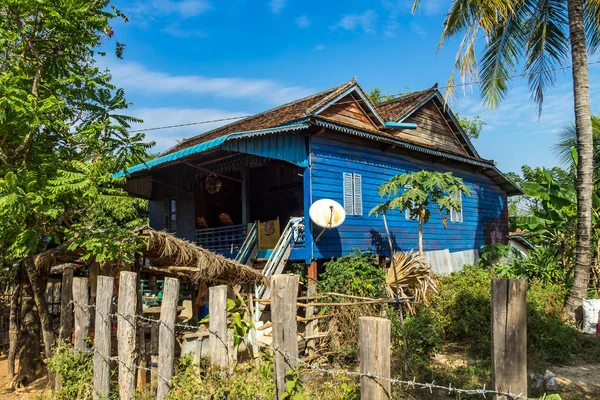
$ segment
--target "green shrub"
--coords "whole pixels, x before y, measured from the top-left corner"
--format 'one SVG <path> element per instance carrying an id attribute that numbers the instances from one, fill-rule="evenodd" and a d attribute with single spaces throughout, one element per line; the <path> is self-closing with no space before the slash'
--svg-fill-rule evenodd
<path id="1" fill-rule="evenodd" d="M 477 356 L 484 358 L 489 358 L 491 340 L 490 336 L 491 328 L 490 314 L 491 306 L 491 275 L 489 271 L 477 267 L 467 266 L 464 270 L 446 277 L 440 277 L 439 282 L 438 293 L 432 298 L 431 308 L 437 317 L 441 330 L 446 341 L 455 342 L 468 342 L 470 352 Z"/>
<path id="2" fill-rule="evenodd" d="M 517 261 L 518 274 L 529 279 L 536 279 L 544 283 L 559 283 L 563 281 L 565 276 L 565 271 L 556 258 L 557 252 L 555 248 L 546 246 L 538 246 L 525 257 Z"/>
<path id="3" fill-rule="evenodd" d="M 354 250 L 351 254 L 334 259 L 324 264 L 325 270 L 323 274 L 321 274 L 319 282 L 319 290 L 324 293 L 331 292 L 375 298 L 380 298 L 385 296 L 386 275 L 384 270 L 378 266 L 377 256 L 373 253 Z"/>
<path id="4" fill-rule="evenodd" d="M 442 331 L 437 317 L 432 310 L 424 306 L 418 305 L 414 314 L 406 316 L 404 323 L 405 327 L 406 341 L 406 347 L 404 343 L 401 320 L 399 316 L 398 311 L 393 308 L 389 307 L 386 313 L 387 317 L 391 322 L 391 340 L 396 354 L 399 358 L 399 361 L 403 363 L 404 371 L 412 375 L 411 378 L 423 371 L 429 366 L 435 355 L 441 351 L 442 347 Z"/>
<path id="5" fill-rule="evenodd" d="M 229 375 L 222 370 L 213 366 L 206 360 L 202 360 L 200 366 L 194 364 L 191 357 L 182 357 L 179 361 L 173 380 L 173 388 L 169 394 L 168 399 L 179 400 L 206 398 L 215 400 L 228 399 L 247 399 L 252 400 L 273 399 L 275 395 L 274 380 L 272 370 L 272 365 L 260 370 L 256 369 L 252 363 L 237 363 L 233 373 Z"/>
<path id="6" fill-rule="evenodd" d="M 74 399 L 83 400 L 92 399 L 93 387 L 93 352 L 75 352 L 72 346 L 61 344 L 54 349 L 53 357 L 45 360 L 49 371 L 56 373 L 60 380 L 61 388 L 54 395 L 54 399 L 61 400 L 69 400 Z"/>
<path id="7" fill-rule="evenodd" d="M 470 354 L 482 359 L 490 358 L 491 334 L 491 273 L 478 267 L 467 267 L 462 271 L 447 277 L 441 277 L 439 291 L 432 300 L 431 309 L 436 316 L 446 342 L 454 342 L 466 344 Z M 583 342 L 582 336 L 575 329 L 562 321 L 561 313 L 567 290 L 561 285 L 534 280 L 530 283 L 527 295 L 527 333 L 529 360 L 533 363 L 565 363 L 581 350 Z M 590 342 L 588 348 L 595 349 L 594 342 Z M 600 355 L 600 340 L 598 344 Z"/>

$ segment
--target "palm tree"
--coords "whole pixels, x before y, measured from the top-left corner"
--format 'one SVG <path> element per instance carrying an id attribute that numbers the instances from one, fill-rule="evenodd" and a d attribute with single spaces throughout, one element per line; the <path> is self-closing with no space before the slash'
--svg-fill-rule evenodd
<path id="1" fill-rule="evenodd" d="M 588 66 L 588 50 L 593 54 L 600 46 L 600 0 L 454 0 L 445 21 L 440 41 L 440 47 L 450 38 L 458 35 L 462 36 L 452 73 L 449 80 L 448 96 L 453 92 L 455 72 L 464 80 L 477 79 L 482 80 L 481 89 L 485 104 L 492 108 L 496 107 L 508 91 L 508 82 L 519 67 L 523 66 L 523 75 L 527 77 L 531 95 L 541 113 L 545 90 L 554 84 L 557 68 L 572 66 L 575 120 L 578 156 L 577 175 L 577 197 L 578 211 L 576 263 L 574 270 L 574 282 L 566 302 L 565 311 L 571 317 L 575 309 L 581 305 L 586 296 L 590 272 L 593 174 L 593 150 L 592 127 L 590 115 Z M 485 37 L 482 59 L 478 61 L 475 47 L 477 38 Z M 415 0 L 414 7 L 418 6 L 419 0 Z"/>
<path id="2" fill-rule="evenodd" d="M 576 164 L 574 161 L 572 149 L 577 147 L 577 142 L 576 127 L 574 122 L 564 125 L 559 134 L 559 140 L 553 147 L 553 151 L 560 161 L 572 171 L 576 170 Z M 592 125 L 594 148 L 594 154 L 593 152 L 595 180 L 600 179 L 600 115 L 592 115 Z"/>

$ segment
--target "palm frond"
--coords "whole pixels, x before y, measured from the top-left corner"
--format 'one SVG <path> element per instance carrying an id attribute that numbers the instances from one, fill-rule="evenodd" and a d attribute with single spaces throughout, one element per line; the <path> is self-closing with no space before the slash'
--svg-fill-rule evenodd
<path id="1" fill-rule="evenodd" d="M 527 57 L 525 64 L 525 70 L 528 74 L 528 82 L 532 98 L 538 106 L 538 113 L 541 114 L 545 89 L 554 84 L 556 76 L 555 68 L 564 65 L 570 54 L 570 46 L 568 35 L 565 30 L 568 25 L 568 20 L 565 2 L 561 0 L 536 0 L 532 10 L 531 17 L 524 25 L 528 30 L 527 34 L 528 38 L 526 47 Z"/>

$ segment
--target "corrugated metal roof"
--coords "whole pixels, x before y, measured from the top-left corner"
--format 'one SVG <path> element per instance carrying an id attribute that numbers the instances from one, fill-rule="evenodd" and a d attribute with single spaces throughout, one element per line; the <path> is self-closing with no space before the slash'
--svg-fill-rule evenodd
<path id="1" fill-rule="evenodd" d="M 138 172 L 151 169 L 159 165 L 179 160 L 195 154 L 198 154 L 220 146 L 228 140 L 247 138 L 283 132 L 295 131 L 307 128 L 311 125 L 307 122 L 298 122 L 300 123 L 290 124 L 283 126 L 251 131 L 233 133 L 191 146 L 167 155 L 161 156 L 147 162 L 135 165 L 117 173 L 113 174 L 113 178 L 120 178 Z"/>

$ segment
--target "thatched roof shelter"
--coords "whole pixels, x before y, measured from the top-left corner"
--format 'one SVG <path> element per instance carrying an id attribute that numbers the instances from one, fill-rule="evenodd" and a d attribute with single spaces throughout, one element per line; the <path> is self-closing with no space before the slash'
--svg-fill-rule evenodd
<path id="1" fill-rule="evenodd" d="M 185 276 L 195 282 L 225 280 L 237 284 L 265 283 L 266 279 L 262 274 L 251 268 L 220 255 L 216 254 L 193 243 L 176 237 L 168 233 L 147 228 L 142 232 L 149 237 L 148 246 L 144 254 L 152 263 L 153 267 L 146 267 L 147 270 L 170 275 Z"/>
<path id="2" fill-rule="evenodd" d="M 193 243 L 176 237 L 171 234 L 146 228 L 135 233 L 147 237 L 148 243 L 146 248 L 140 251 L 150 262 L 152 266 L 144 266 L 142 270 L 161 275 L 172 276 L 197 282 L 219 281 L 231 284 L 252 284 L 267 283 L 266 278 L 259 272 L 249 267 L 200 247 Z M 34 256 L 35 265 L 42 274 L 46 275 L 50 272 L 61 272 L 50 267 L 58 263 L 75 263 L 83 253 L 80 249 L 68 250 L 68 243 Z"/>

